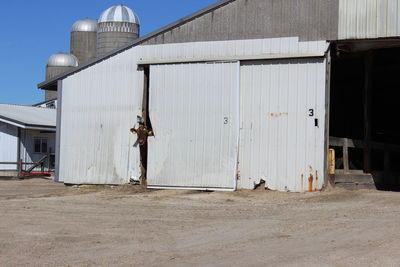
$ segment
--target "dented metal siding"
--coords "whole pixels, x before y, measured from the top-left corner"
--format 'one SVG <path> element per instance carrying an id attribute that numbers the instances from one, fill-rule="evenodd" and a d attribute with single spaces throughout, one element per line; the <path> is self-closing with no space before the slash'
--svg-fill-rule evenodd
<path id="1" fill-rule="evenodd" d="M 283 38 L 208 42 L 137 46 L 94 65 L 70 76 L 63 80 L 61 114 L 60 143 L 60 181 L 75 184 L 119 184 L 129 182 L 129 178 L 138 178 L 140 174 L 139 149 L 133 146 L 137 138 L 128 131 L 136 122 L 136 117 L 142 113 L 143 73 L 138 66 L 142 61 L 155 61 L 171 60 L 176 62 L 188 60 L 199 61 L 206 59 L 211 61 L 225 57 L 232 58 L 249 57 L 256 58 L 279 57 L 292 57 L 308 55 L 323 56 L 327 48 L 327 41 L 300 42 L 298 37 Z M 159 175 L 154 172 L 148 174 L 148 179 L 158 179 Z M 196 103 L 203 106 L 205 98 L 198 98 Z M 173 99 L 181 97 L 179 94 L 167 95 Z M 228 77 L 220 74 L 222 81 L 228 82 Z M 191 69 L 190 75 L 196 78 L 197 72 Z M 226 165 L 227 173 L 232 171 L 231 165 Z M 164 149 L 164 142 L 159 142 L 160 150 Z M 153 127 L 158 128 L 157 123 L 152 122 Z M 199 163 L 202 169 L 208 166 Z M 167 123 L 171 121 L 173 117 L 168 117 Z M 206 187 L 214 184 L 206 182 Z M 156 140 L 158 135 L 156 128 Z M 220 183 L 219 186 L 227 186 Z M 190 187 L 197 185 L 193 183 Z"/>
<path id="2" fill-rule="evenodd" d="M 141 114 L 143 79 L 143 73 L 137 70 L 135 50 L 129 50 L 112 58 L 108 59 L 65 79 L 63 83 L 61 122 L 60 163 L 59 178 L 66 183 L 77 184 L 119 184 L 128 183 L 130 178 L 136 178 L 140 176 L 138 148 L 132 148 L 136 138 L 128 131 L 136 122 L 136 116 Z"/>
<path id="3" fill-rule="evenodd" d="M 263 179 L 266 183 L 266 187 L 273 190 L 298 192 L 320 190 L 324 183 L 325 100 L 326 66 L 325 59 L 295 59 L 257 62 L 244 62 L 241 67 L 241 121 L 239 166 L 240 174 L 239 187 L 252 189 Z M 315 119 L 318 119 L 318 127 L 315 126 Z"/>
<path id="4" fill-rule="evenodd" d="M 400 21 L 399 17 L 400 11 L 400 0 L 340 0 L 339 5 L 339 40 L 348 39 L 364 39 L 373 38 L 396 37 L 400 36 Z"/>
<path id="5" fill-rule="evenodd" d="M 150 70 L 150 117 L 153 127 L 155 137 L 149 138 L 148 185 L 154 187 L 170 187 L 235 189 L 236 170 L 238 150 L 239 114 L 239 62 L 230 63 L 204 63 L 153 65 Z"/>

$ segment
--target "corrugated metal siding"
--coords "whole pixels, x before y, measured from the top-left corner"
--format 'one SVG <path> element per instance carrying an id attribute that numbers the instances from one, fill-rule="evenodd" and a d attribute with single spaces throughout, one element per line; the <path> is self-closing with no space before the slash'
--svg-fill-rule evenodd
<path id="1" fill-rule="evenodd" d="M 239 169 L 240 173 L 239 187 L 251 189 L 263 179 L 266 183 L 266 187 L 273 190 L 302 192 L 303 191 L 321 189 L 324 183 L 324 168 L 325 108 L 326 64 L 323 59 L 293 59 L 285 60 L 243 63 L 241 67 L 241 119 Z M 309 109 L 314 109 L 315 116 L 309 117 Z M 319 119 L 319 127 L 315 127 L 314 119 Z"/>
<path id="2" fill-rule="evenodd" d="M 297 36 L 303 41 L 324 40 L 336 40 L 338 31 L 338 0 L 237 0 L 226 5 L 187 22 L 182 25 L 169 29 L 146 42 L 145 44 L 158 44 L 192 42 L 207 41 L 236 40 L 270 38 Z"/>
<path id="3" fill-rule="evenodd" d="M 400 0 L 340 0 L 339 7 L 339 39 L 361 39 L 385 37 L 396 37 L 400 36 L 400 21 L 399 17 L 400 11 Z"/>
<path id="4" fill-rule="evenodd" d="M 59 180 L 67 183 L 78 184 L 117 184 L 129 182 L 129 178 L 136 178 L 140 175 L 138 147 L 132 147 L 137 138 L 128 131 L 136 122 L 136 116 L 141 114 L 143 82 L 143 72 L 138 70 L 137 63 L 142 60 L 166 60 L 171 59 L 194 60 L 216 58 L 223 56 L 231 57 L 250 56 L 260 57 L 311 54 L 324 55 L 328 45 L 325 41 L 299 42 L 298 37 L 269 39 L 208 42 L 141 46 L 135 47 L 113 57 L 98 63 L 63 80 L 62 87 L 60 145 L 60 163 Z"/>
<path id="5" fill-rule="evenodd" d="M 143 79 L 143 72 L 137 70 L 135 50 L 129 50 L 67 78 L 63 82 L 60 151 L 60 180 L 66 183 L 79 184 L 117 184 L 128 183 L 130 178 L 140 177 L 138 149 L 132 147 L 135 142 L 135 137 L 128 131 L 136 122 L 136 117 L 141 114 Z"/>
<path id="6" fill-rule="evenodd" d="M 155 137 L 149 139 L 148 185 L 153 186 L 211 188 L 235 189 L 239 124 L 239 67 L 238 63 L 199 63 L 195 64 L 185 64 L 155 65 L 150 68 L 150 118 L 152 122 Z"/>
<path id="7" fill-rule="evenodd" d="M 246 56 L 264 58 L 262 57 L 274 56 L 278 57 L 288 55 L 293 56 L 305 54 L 318 54 L 323 56 L 326 51 L 328 46 L 326 41 L 320 41 L 300 42 L 298 37 L 287 37 L 285 38 L 273 38 L 265 39 L 243 40 L 229 41 L 207 42 L 199 42 L 179 44 L 154 45 L 137 47 L 140 55 L 139 61 L 149 61 L 178 60 L 191 60 L 196 61 L 218 59 L 221 57 L 237 58 Z"/>
<path id="8" fill-rule="evenodd" d="M 17 162 L 18 140 L 18 127 L 1 122 L 0 123 L 0 162 Z M 15 170 L 17 169 L 16 165 L 0 165 L 0 170 Z"/>

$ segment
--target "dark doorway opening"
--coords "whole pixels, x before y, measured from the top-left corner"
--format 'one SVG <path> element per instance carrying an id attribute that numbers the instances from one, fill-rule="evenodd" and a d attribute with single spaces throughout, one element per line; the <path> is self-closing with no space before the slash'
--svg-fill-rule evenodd
<path id="1" fill-rule="evenodd" d="M 330 147 L 336 150 L 336 168 L 338 173 L 349 174 L 372 174 L 373 178 L 378 189 L 400 191 L 400 127 L 398 121 L 400 114 L 400 102 L 398 97 L 400 89 L 400 41 L 385 42 L 357 42 L 337 43 L 333 44 L 332 50 L 330 109 Z"/>
<path id="2" fill-rule="evenodd" d="M 150 70 L 149 66 L 143 66 L 144 80 L 143 96 L 142 103 L 142 117 L 138 118 L 138 122 L 145 127 L 146 131 L 146 136 L 149 132 L 153 133 L 149 112 L 149 99 L 150 77 Z M 147 173 L 148 151 L 148 144 L 147 139 L 143 144 L 139 145 L 140 150 L 141 170 L 141 174 L 140 181 L 142 185 L 147 186 Z M 140 135 L 140 133 L 137 134 Z"/>

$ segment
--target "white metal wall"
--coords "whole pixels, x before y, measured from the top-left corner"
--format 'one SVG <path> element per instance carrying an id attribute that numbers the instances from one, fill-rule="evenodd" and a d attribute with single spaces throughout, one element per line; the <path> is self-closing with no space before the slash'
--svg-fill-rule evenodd
<path id="1" fill-rule="evenodd" d="M 136 137 L 128 131 L 136 122 L 136 117 L 141 114 L 143 87 L 143 72 L 139 69 L 137 64 L 144 61 L 183 60 L 206 60 L 219 59 L 224 57 L 235 58 L 246 56 L 257 58 L 274 57 L 288 57 L 308 54 L 316 54 L 323 55 L 327 48 L 327 41 L 299 42 L 298 37 L 265 39 L 186 43 L 162 45 L 150 45 L 134 47 L 126 51 L 105 60 L 66 78 L 62 82 L 61 118 L 58 123 L 60 127 L 60 159 L 58 180 L 74 184 L 120 184 L 129 182 L 129 178 L 137 179 L 140 175 L 140 169 L 139 148 L 132 145 L 136 142 Z"/>
<path id="2" fill-rule="evenodd" d="M 149 139 L 149 153 L 147 178 L 149 186 L 203 188 L 235 189 L 236 172 L 237 168 L 239 120 L 239 65 L 236 61 L 232 63 L 197 63 L 187 64 L 153 65 L 150 69 L 150 116 L 155 136 Z"/>
<path id="3" fill-rule="evenodd" d="M 359 39 L 400 36 L 400 20 L 399 16 L 400 12 L 400 0 L 340 0 L 339 7 L 339 39 Z"/>
<path id="4" fill-rule="evenodd" d="M 18 128 L 15 126 L 7 124 L 3 122 L 0 122 L 0 162 L 17 162 L 18 140 Z M 16 165 L 0 165 L 0 170 L 15 170 L 17 169 Z"/>
<path id="5" fill-rule="evenodd" d="M 266 183 L 266 187 L 273 190 L 302 192 L 321 189 L 324 183 L 324 167 L 325 149 L 324 145 L 325 117 L 326 64 L 324 59 L 291 59 L 285 60 L 254 62 L 243 63 L 241 67 L 241 113 L 240 150 L 239 164 L 240 176 L 239 187 L 252 189 L 263 179 Z M 318 127 L 315 126 L 315 119 L 318 119 Z"/>
<path id="6" fill-rule="evenodd" d="M 205 42 L 185 43 L 158 45 L 149 45 L 137 47 L 131 49 L 138 49 L 138 62 L 153 61 L 159 63 L 163 61 L 169 61 L 182 62 L 186 60 L 199 61 L 205 61 L 222 60 L 226 58 L 239 60 L 241 57 L 268 58 L 296 57 L 313 54 L 317 54 L 324 55 L 328 46 L 327 41 L 318 41 L 300 42 L 298 37 L 286 37 L 282 38 L 273 38 L 245 40 L 223 41 Z"/>
<path id="7" fill-rule="evenodd" d="M 108 59 L 63 80 L 60 140 L 60 155 L 59 180 L 73 184 L 119 184 L 128 183 L 131 178 L 136 179 L 140 176 L 138 148 L 132 148 L 136 138 L 128 131 L 136 122 L 137 115 L 141 115 L 143 80 L 143 72 L 137 70 L 135 49 L 132 49 Z"/>

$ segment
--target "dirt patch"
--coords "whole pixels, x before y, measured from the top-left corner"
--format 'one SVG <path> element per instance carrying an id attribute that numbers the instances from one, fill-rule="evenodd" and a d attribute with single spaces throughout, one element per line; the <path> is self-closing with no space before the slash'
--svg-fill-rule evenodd
<path id="1" fill-rule="evenodd" d="M 212 192 L 147 190 L 132 186 L 91 186 L 69 187 L 46 180 L 33 179 L 24 181 L 0 181 L 0 266 L 186 266 L 190 265 L 205 266 L 399 266 L 400 234 L 398 230 L 400 218 L 400 194 L 391 192 L 334 190 L 302 194 L 273 192 L 267 190 L 228 192 Z"/>

